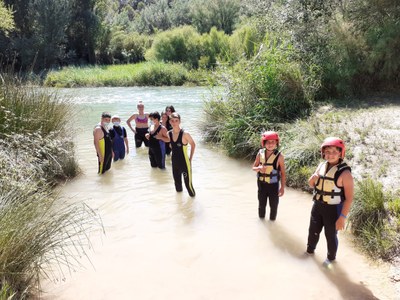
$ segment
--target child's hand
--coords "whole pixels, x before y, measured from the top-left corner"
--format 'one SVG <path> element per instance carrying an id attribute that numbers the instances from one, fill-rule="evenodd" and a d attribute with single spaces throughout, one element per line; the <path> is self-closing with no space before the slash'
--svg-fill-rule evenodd
<path id="1" fill-rule="evenodd" d="M 149 141 L 150 136 L 150 135 L 151 134 L 147 133 L 146 132 L 145 136 Z"/>
<path id="2" fill-rule="evenodd" d="M 284 188 L 282 185 L 279 190 L 278 196 L 280 197 L 284 195 Z"/>

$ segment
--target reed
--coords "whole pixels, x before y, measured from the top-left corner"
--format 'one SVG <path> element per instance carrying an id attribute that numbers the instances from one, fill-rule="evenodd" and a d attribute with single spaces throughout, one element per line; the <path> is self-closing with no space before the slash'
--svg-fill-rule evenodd
<path id="1" fill-rule="evenodd" d="M 48 73 L 44 81 L 44 86 L 57 87 L 84 87 L 107 86 L 179 86 L 187 83 L 198 82 L 202 80 L 197 78 L 195 73 L 190 74 L 188 70 L 181 64 L 150 61 L 134 64 L 105 66 L 85 67 L 68 67 L 58 71 L 52 71 Z"/>
<path id="2" fill-rule="evenodd" d="M 357 183 L 354 202 L 351 209 L 351 213 L 349 219 L 351 223 L 351 230 L 356 238 L 356 242 L 369 254 L 375 258 L 377 254 L 382 258 L 389 260 L 399 254 L 400 248 L 399 244 L 400 240 L 399 235 L 400 229 L 396 222 L 400 217 L 398 211 L 392 210 L 386 208 L 387 204 L 396 203 L 393 198 L 392 194 L 383 190 L 383 184 L 368 178 Z"/>
<path id="3" fill-rule="evenodd" d="M 40 279 L 44 276 L 52 277 L 56 272 L 77 266 L 81 257 L 85 256 L 90 244 L 89 235 L 93 231 L 103 227 L 96 213 L 83 203 L 73 203 L 68 199 L 62 199 L 53 186 L 60 181 L 74 176 L 79 172 L 73 151 L 73 145 L 65 130 L 73 111 L 72 106 L 48 91 L 23 85 L 18 79 L 11 80 L 9 74 L 1 74 L 0 89 L 0 254 L 0 299 L 25 299 L 40 292 Z"/>

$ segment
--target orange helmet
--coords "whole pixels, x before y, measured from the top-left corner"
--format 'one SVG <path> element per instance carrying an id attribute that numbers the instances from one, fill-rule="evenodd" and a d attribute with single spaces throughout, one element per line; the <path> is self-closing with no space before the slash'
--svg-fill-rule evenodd
<path id="1" fill-rule="evenodd" d="M 327 137 L 323 142 L 321 146 L 321 155 L 323 159 L 324 157 L 324 148 L 327 147 L 333 146 L 341 149 L 341 158 L 344 159 L 345 155 L 345 145 L 343 140 L 339 138 L 335 137 Z"/>
<path id="2" fill-rule="evenodd" d="M 264 142 L 268 140 L 276 140 L 277 142 L 278 147 L 279 145 L 279 137 L 278 133 L 277 133 L 273 131 L 267 131 L 263 133 L 262 132 L 261 141 L 261 146 L 264 147 Z"/>

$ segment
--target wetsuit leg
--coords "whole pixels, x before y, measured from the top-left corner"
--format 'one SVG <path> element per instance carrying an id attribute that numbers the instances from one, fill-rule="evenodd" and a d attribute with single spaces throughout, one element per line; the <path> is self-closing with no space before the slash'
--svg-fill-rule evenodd
<path id="1" fill-rule="evenodd" d="M 178 167 L 173 164 L 172 167 L 174 181 L 175 187 L 177 192 L 182 192 L 183 188 L 182 187 L 182 172 L 179 167 Z"/>
<path id="2" fill-rule="evenodd" d="M 308 240 L 307 247 L 307 252 L 312 253 L 313 253 L 319 240 L 320 234 L 322 230 L 323 226 L 323 217 L 321 213 L 321 209 L 324 204 L 320 202 L 316 201 L 314 201 L 314 202 L 311 213 L 309 228 Z"/>
<path id="3" fill-rule="evenodd" d="M 195 191 L 192 184 L 192 178 L 191 167 L 187 168 L 186 169 L 183 173 L 184 180 L 186 188 L 190 196 L 193 197 L 195 196 Z"/>
<path id="4" fill-rule="evenodd" d="M 267 201 L 267 192 L 266 188 L 267 184 L 262 182 L 261 181 L 257 179 L 258 191 L 258 197 L 259 205 L 258 210 L 259 218 L 265 218 Z"/>
<path id="5" fill-rule="evenodd" d="M 151 167 L 155 168 L 157 167 L 156 154 L 153 148 L 150 147 L 148 151 L 150 163 L 151 165 Z"/>
<path id="6" fill-rule="evenodd" d="M 276 219 L 279 201 L 279 195 L 278 197 L 279 189 L 279 183 L 273 183 L 271 184 L 267 184 L 268 192 L 269 203 L 270 209 L 270 220 L 274 220 Z"/>
<path id="7" fill-rule="evenodd" d="M 170 143 L 165 143 L 165 145 L 166 155 L 170 155 L 171 152 Z"/>
<path id="8" fill-rule="evenodd" d="M 153 149 L 154 159 L 156 163 L 156 166 L 161 169 L 165 169 L 165 143 L 161 141 L 159 141 L 157 145 L 157 147 L 153 147 L 155 148 L 149 147 Z"/>
<path id="9" fill-rule="evenodd" d="M 140 148 L 142 144 L 142 140 L 143 141 L 140 134 L 137 132 L 136 131 L 135 138 L 135 144 L 136 148 Z"/>
<path id="10" fill-rule="evenodd" d="M 325 235 L 327 242 L 327 249 L 328 247 L 327 257 L 330 261 L 335 260 L 338 247 L 338 242 L 336 226 L 336 222 L 339 216 L 341 211 L 342 205 L 326 205 L 326 210 L 324 216 L 324 227 Z"/>
<path id="11" fill-rule="evenodd" d="M 104 158 L 104 160 L 103 173 L 111 168 L 112 159 L 112 155 L 111 150 Z"/>

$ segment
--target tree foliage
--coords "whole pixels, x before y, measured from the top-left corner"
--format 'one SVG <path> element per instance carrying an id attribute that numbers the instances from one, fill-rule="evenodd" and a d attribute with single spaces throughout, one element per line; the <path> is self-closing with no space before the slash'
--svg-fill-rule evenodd
<path id="1" fill-rule="evenodd" d="M 0 32 L 4 32 L 7 33 L 12 30 L 14 29 L 15 25 L 13 18 L 13 14 L 12 10 L 8 7 L 6 7 L 3 0 L 0 0 Z"/>

